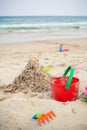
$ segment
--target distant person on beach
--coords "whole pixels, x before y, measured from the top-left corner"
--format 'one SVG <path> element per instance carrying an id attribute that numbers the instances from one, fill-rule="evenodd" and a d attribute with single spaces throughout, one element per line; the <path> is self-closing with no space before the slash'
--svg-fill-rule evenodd
<path id="1" fill-rule="evenodd" d="M 59 49 L 59 51 L 63 51 L 63 44 L 60 44 Z"/>
<path id="2" fill-rule="evenodd" d="M 63 47 L 63 44 L 60 44 L 59 49 L 58 47 L 59 52 L 66 52 L 70 50 L 68 49 Z"/>

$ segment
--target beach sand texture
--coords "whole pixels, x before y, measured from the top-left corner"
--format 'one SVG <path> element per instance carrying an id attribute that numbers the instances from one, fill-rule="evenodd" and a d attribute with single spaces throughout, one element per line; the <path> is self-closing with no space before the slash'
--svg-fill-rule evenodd
<path id="1" fill-rule="evenodd" d="M 87 103 L 83 102 L 80 100 L 85 91 L 84 87 L 87 86 L 87 70 L 86 72 L 87 66 L 87 38 L 82 39 L 78 38 L 80 39 L 64 39 L 56 41 L 57 40 L 49 41 L 44 41 L 28 42 L 24 43 L 6 44 L 0 44 L 0 98 L 0 130 L 78 130 L 76 129 L 83 130 L 87 130 Z M 78 98 L 76 101 L 68 102 L 64 102 L 66 103 L 55 101 L 52 97 L 52 93 L 50 89 L 50 78 L 53 77 L 58 76 L 62 76 L 65 70 L 68 66 L 72 66 L 75 68 L 75 72 L 74 77 L 78 77 L 80 81 Z M 27 87 L 21 89 L 17 87 L 16 89 L 17 91 L 11 89 L 12 86 L 6 89 L 6 86 L 11 85 L 15 82 L 20 84 L 19 79 L 24 76 L 26 72 L 28 67 L 29 67 L 28 64 L 31 58 L 33 59 L 34 56 L 39 61 L 38 65 L 36 61 L 32 66 L 36 66 L 37 73 L 33 72 L 36 78 L 38 81 L 38 83 L 42 88 L 40 89 L 37 87 L 33 89 L 32 84 L 30 88 L 30 84 L 27 80 L 27 76 L 26 75 L 24 81 L 29 85 L 23 84 Z M 55 112 L 56 116 L 51 120 L 40 126 L 37 121 L 37 120 L 32 119 L 32 116 L 37 113 L 46 113 L 52 110 Z M 59 53 L 58 48 L 60 44 L 63 44 L 63 47 L 69 49 L 69 51 L 65 52 L 60 52 Z M 48 73 L 42 72 L 43 67 L 50 67 L 51 69 Z M 38 74 L 41 78 L 39 80 L 38 78 Z M 31 66 L 32 70 L 28 72 L 30 73 L 33 69 L 34 70 Z M 40 75 L 39 74 L 39 70 L 41 72 Z M 29 81 L 29 76 L 28 79 Z M 32 81 L 33 83 L 33 78 Z M 41 82 L 39 81 L 42 80 Z"/>

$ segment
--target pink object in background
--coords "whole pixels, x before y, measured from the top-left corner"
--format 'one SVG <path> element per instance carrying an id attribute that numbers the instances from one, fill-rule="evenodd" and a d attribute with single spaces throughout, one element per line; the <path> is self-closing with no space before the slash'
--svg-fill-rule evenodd
<path id="1" fill-rule="evenodd" d="M 85 88 L 85 96 L 87 96 L 87 85 Z"/>
<path id="2" fill-rule="evenodd" d="M 85 68 L 81 67 L 75 67 L 75 70 L 87 70 Z"/>

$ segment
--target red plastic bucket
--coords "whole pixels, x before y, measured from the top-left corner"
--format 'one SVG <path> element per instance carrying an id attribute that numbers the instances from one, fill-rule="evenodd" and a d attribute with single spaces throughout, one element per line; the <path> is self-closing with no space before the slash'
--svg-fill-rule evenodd
<path id="1" fill-rule="evenodd" d="M 52 96 L 55 100 L 63 102 L 69 101 L 73 101 L 77 99 L 78 95 L 79 85 L 79 79 L 75 77 L 73 77 L 74 71 L 74 70 L 71 66 L 66 69 L 64 74 L 63 77 L 56 77 L 51 80 L 51 86 L 52 92 Z M 66 76 L 69 71 L 71 72 L 69 76 L 70 77 L 66 77 Z"/>

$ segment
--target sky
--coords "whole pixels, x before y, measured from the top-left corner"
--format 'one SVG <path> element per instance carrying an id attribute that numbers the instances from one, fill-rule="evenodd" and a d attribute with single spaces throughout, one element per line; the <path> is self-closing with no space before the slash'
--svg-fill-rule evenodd
<path id="1" fill-rule="evenodd" d="M 62 16 L 60 15 L 65 16 L 87 16 L 87 0 L 0 0 L 0 16 L 38 16 L 36 15 L 44 16 L 42 15 L 49 16 L 47 15 L 52 16 L 56 15 L 58 16 Z"/>

